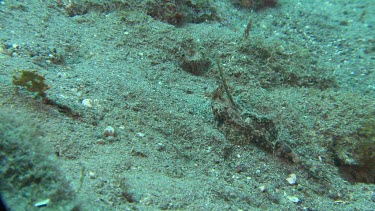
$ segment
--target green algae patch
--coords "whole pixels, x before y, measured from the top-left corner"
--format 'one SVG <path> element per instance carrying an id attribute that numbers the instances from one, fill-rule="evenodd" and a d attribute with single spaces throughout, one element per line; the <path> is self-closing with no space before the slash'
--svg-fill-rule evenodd
<path id="1" fill-rule="evenodd" d="M 45 78 L 34 71 L 26 70 L 20 70 L 21 74 L 17 77 L 18 76 L 13 76 L 13 80 L 12 81 L 13 84 L 19 86 L 26 88 L 26 90 L 30 92 L 34 92 L 38 93 L 38 95 L 44 98 L 46 97 L 45 91 L 49 89 L 51 87 L 50 86 L 44 83 Z"/>

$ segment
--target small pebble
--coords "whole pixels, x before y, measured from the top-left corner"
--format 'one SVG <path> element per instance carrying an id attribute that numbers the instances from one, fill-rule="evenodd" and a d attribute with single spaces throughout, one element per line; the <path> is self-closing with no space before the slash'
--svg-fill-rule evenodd
<path id="1" fill-rule="evenodd" d="M 145 134 L 141 132 L 137 132 L 139 133 L 136 133 L 138 137 L 144 137 L 145 135 Z"/>
<path id="2" fill-rule="evenodd" d="M 43 207 L 47 206 L 50 201 L 50 199 L 47 199 L 40 201 L 34 204 L 35 207 Z"/>
<path id="3" fill-rule="evenodd" d="M 85 99 L 83 100 L 82 101 L 82 105 L 89 108 L 92 108 L 92 100 L 90 99 Z"/>
<path id="4" fill-rule="evenodd" d="M 91 171 L 88 173 L 90 179 L 95 179 L 96 177 L 95 173 Z"/>
<path id="5" fill-rule="evenodd" d="M 106 137 L 114 137 L 116 136 L 115 129 L 111 126 L 107 126 L 104 130 L 103 136 Z"/>
<path id="6" fill-rule="evenodd" d="M 289 174 L 288 178 L 286 178 L 286 179 L 290 185 L 292 185 L 296 184 L 297 178 L 295 174 Z"/>
<path id="7" fill-rule="evenodd" d="M 266 187 L 263 185 L 258 188 L 261 192 L 265 192 L 266 191 Z"/>
<path id="8" fill-rule="evenodd" d="M 293 196 L 289 196 L 286 198 L 290 199 L 288 200 L 294 203 L 299 203 L 300 201 L 301 200 L 297 197 Z"/>

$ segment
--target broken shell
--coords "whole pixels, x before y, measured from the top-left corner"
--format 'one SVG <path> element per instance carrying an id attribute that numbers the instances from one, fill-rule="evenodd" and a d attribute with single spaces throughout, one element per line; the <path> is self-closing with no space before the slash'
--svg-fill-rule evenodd
<path id="1" fill-rule="evenodd" d="M 91 171 L 88 173 L 90 179 L 95 179 L 96 177 L 95 173 Z"/>
<path id="2" fill-rule="evenodd" d="M 288 200 L 294 203 L 299 203 L 300 201 L 300 199 L 298 197 L 294 196 L 289 196 L 286 198 L 290 199 Z"/>
<path id="3" fill-rule="evenodd" d="M 265 192 L 266 191 L 266 187 L 263 185 L 257 188 L 262 192 Z"/>
<path id="4" fill-rule="evenodd" d="M 83 100 L 82 101 L 82 105 L 89 108 L 92 108 L 92 100 L 90 99 L 85 99 Z"/>
<path id="5" fill-rule="evenodd" d="M 35 207 L 43 207 L 47 206 L 47 205 L 50 201 L 50 199 L 46 199 L 41 201 L 40 201 L 34 204 Z"/>
<path id="6" fill-rule="evenodd" d="M 116 136 L 115 131 L 115 129 L 111 126 L 107 126 L 104 130 L 104 134 L 103 132 L 104 137 L 109 137 L 109 136 L 113 137 Z"/>
<path id="7" fill-rule="evenodd" d="M 287 180 L 289 184 L 293 185 L 297 183 L 296 182 L 297 178 L 295 174 L 289 174 L 288 178 L 285 179 Z"/>

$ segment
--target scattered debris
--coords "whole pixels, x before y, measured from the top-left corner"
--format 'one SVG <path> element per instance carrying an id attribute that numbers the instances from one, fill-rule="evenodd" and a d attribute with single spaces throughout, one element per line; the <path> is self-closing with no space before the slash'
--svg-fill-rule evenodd
<path id="1" fill-rule="evenodd" d="M 258 188 L 261 192 L 265 192 L 266 191 L 266 187 L 263 185 Z"/>
<path id="2" fill-rule="evenodd" d="M 298 197 L 294 196 L 287 196 L 288 200 L 294 203 L 299 203 L 300 201 L 300 199 Z"/>
<path id="3" fill-rule="evenodd" d="M 90 171 L 88 174 L 89 178 L 91 179 L 95 179 L 96 178 L 96 174 L 94 172 Z"/>
<path id="4" fill-rule="evenodd" d="M 289 174 L 288 178 L 286 178 L 286 179 L 290 185 L 292 185 L 296 184 L 296 182 L 297 178 L 295 174 Z"/>
<path id="5" fill-rule="evenodd" d="M 107 126 L 104 130 L 103 136 L 106 137 L 115 137 L 116 135 L 115 129 L 111 126 Z"/>
<path id="6" fill-rule="evenodd" d="M 46 93 L 44 92 L 50 88 L 50 86 L 44 83 L 45 78 L 37 73 L 36 71 L 25 70 L 21 70 L 21 75 L 17 77 L 18 76 L 13 76 L 12 84 L 13 82 L 13 84 L 18 86 L 25 87 L 27 91 L 32 92 L 36 92 L 40 96 L 43 98 L 46 98 Z"/>
<path id="7" fill-rule="evenodd" d="M 85 99 L 83 100 L 82 101 L 82 105 L 86 107 L 91 108 L 93 107 L 92 102 L 92 100 L 90 99 Z"/>
<path id="8" fill-rule="evenodd" d="M 50 201 L 50 199 L 47 199 L 40 201 L 34 204 L 35 207 L 43 207 L 47 206 Z"/>

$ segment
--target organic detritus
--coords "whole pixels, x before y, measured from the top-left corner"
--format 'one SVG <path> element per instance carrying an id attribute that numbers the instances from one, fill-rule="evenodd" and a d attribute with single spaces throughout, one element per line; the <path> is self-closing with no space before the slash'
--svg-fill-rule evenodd
<path id="1" fill-rule="evenodd" d="M 51 87 L 50 86 L 44 83 L 45 78 L 34 71 L 26 70 L 21 70 L 21 74 L 19 77 L 13 76 L 12 84 L 13 82 L 13 84 L 18 86 L 25 87 L 27 91 L 31 92 L 35 92 L 44 99 L 46 96 L 45 91 L 49 89 Z"/>

